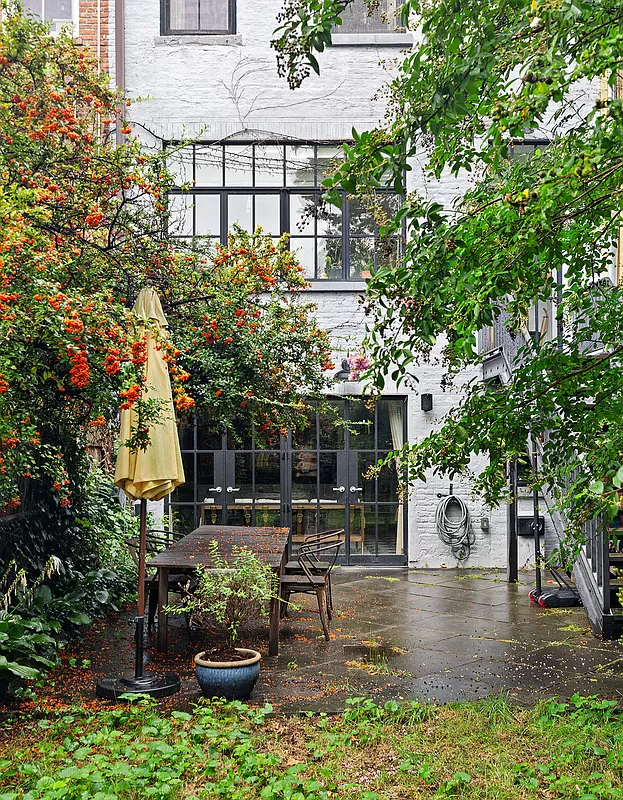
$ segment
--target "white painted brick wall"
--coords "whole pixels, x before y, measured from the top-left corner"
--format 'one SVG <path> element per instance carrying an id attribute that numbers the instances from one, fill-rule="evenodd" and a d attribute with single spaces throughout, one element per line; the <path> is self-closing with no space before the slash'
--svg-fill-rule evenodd
<path id="1" fill-rule="evenodd" d="M 320 56 L 322 76 L 310 78 L 293 93 L 277 75 L 275 55 L 269 46 L 282 0 L 237 0 L 237 34 L 230 37 L 160 37 L 160 0 L 126 0 L 126 93 L 132 98 L 144 98 L 132 106 L 131 116 L 145 141 L 157 145 L 160 139 L 197 138 L 217 140 L 237 133 L 245 138 L 269 138 L 275 134 L 316 141 L 337 141 L 349 138 L 353 127 L 364 131 L 383 118 L 383 106 L 372 98 L 390 73 L 379 63 L 399 56 L 397 49 L 370 47 L 334 47 Z M 448 492 L 448 481 L 431 476 L 426 483 L 416 486 L 409 500 L 409 562 L 415 566 L 457 566 L 449 549 L 439 540 L 434 521 L 438 493 Z M 309 298 L 318 304 L 317 319 L 332 335 L 337 365 L 348 351 L 355 351 L 363 336 L 364 320 L 358 291 L 313 292 Z M 472 497 L 469 483 L 455 481 L 455 492 L 468 503 L 477 537 L 470 557 L 461 567 L 500 567 L 506 564 L 506 507 L 489 510 Z M 457 399 L 457 392 L 440 392 L 441 367 L 434 363 L 416 367 L 420 391 L 433 393 L 434 411 L 428 415 L 420 410 L 419 394 L 402 388 L 399 393 L 408 395 L 408 437 L 413 441 L 425 436 Z M 445 178 L 425 191 L 447 207 L 470 185 L 468 175 Z M 422 160 L 414 159 L 409 179 L 411 188 L 423 187 Z M 532 539 L 520 540 L 520 565 L 531 563 Z M 490 520 L 489 531 L 481 531 L 480 518 Z M 390 383 L 387 394 L 397 393 Z"/>

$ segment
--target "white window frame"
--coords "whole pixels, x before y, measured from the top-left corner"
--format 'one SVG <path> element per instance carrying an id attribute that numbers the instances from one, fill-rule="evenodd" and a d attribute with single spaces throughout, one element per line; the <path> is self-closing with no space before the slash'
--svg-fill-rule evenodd
<path id="1" fill-rule="evenodd" d="M 79 22 L 80 0 L 71 0 L 72 6 L 72 17 L 71 21 L 63 21 L 63 25 L 60 27 L 64 27 L 70 26 L 73 37 L 76 38 L 79 34 Z M 42 21 L 45 21 L 45 5 L 48 0 L 41 0 L 42 6 Z M 60 33 L 60 29 L 51 28 L 50 32 L 52 36 L 56 36 Z"/>

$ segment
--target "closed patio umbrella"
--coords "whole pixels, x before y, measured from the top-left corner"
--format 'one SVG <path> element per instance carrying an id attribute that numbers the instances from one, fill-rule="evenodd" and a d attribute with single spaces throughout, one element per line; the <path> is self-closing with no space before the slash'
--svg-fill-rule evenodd
<path id="1" fill-rule="evenodd" d="M 138 319 L 137 342 L 145 338 L 146 378 L 143 399 L 157 401 L 157 421 L 149 425 L 149 443 L 146 449 L 132 449 L 123 443 L 129 440 L 137 422 L 137 414 L 133 406 L 121 412 L 120 446 L 115 469 L 115 484 L 131 499 L 140 500 L 140 524 L 138 594 L 136 629 L 136 653 L 134 674 L 119 679 L 105 678 L 98 682 L 96 692 L 101 697 L 116 698 L 122 693 L 145 693 L 156 697 L 171 694 L 179 690 L 179 678 L 175 675 L 159 676 L 143 673 L 143 653 L 145 597 L 146 513 L 147 500 L 157 501 L 163 498 L 184 482 L 184 477 L 170 381 L 167 365 L 152 331 L 154 324 L 164 331 L 168 326 L 157 293 L 151 288 L 145 288 L 140 291 L 133 310 Z"/>

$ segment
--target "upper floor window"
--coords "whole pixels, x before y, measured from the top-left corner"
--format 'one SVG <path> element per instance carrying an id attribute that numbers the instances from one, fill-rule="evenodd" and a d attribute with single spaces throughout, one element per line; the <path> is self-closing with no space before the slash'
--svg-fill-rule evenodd
<path id="1" fill-rule="evenodd" d="M 509 156 L 512 161 L 519 162 L 524 162 L 532 158 L 535 154 L 539 154 L 546 150 L 549 144 L 549 140 L 544 138 L 533 138 L 535 139 L 513 140 L 510 147 Z"/>
<path id="2" fill-rule="evenodd" d="M 355 0 L 341 13 L 342 25 L 335 28 L 335 32 L 347 34 L 389 33 L 400 32 L 404 30 L 400 25 L 400 8 L 403 0 L 381 0 L 371 3 L 367 0 Z"/>
<path id="3" fill-rule="evenodd" d="M 343 151 L 335 144 L 274 143 L 195 144 L 184 148 L 174 157 L 171 166 L 177 174 L 180 184 L 190 185 L 193 189 L 170 193 L 171 234 L 181 238 L 198 236 L 226 243 L 228 231 L 236 224 L 250 232 L 261 226 L 265 234 L 275 239 L 286 232 L 290 234 L 290 249 L 295 250 L 309 280 L 359 280 L 367 278 L 379 267 L 394 267 L 401 259 L 402 237 L 380 237 L 380 226 L 394 216 L 400 206 L 400 198 L 391 189 L 380 189 L 365 203 L 344 194 L 341 209 L 329 205 L 323 201 L 321 183 Z"/>
<path id="4" fill-rule="evenodd" d="M 79 0 L 21 0 L 25 11 L 29 11 L 38 16 L 51 25 L 51 31 L 53 34 L 58 33 L 63 26 L 73 26 L 73 33 L 77 35 L 78 29 Z"/>
<path id="5" fill-rule="evenodd" d="M 163 35 L 218 34 L 227 34 L 235 32 L 235 0 L 162 0 L 163 6 Z"/>

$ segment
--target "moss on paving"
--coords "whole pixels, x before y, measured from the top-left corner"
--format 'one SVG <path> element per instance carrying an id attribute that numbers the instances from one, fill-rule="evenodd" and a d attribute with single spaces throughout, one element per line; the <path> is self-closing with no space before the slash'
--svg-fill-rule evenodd
<path id="1" fill-rule="evenodd" d="M 191 713 L 162 711 L 146 702 L 100 711 L 75 710 L 16 722 L 0 755 L 0 800 L 50 800 L 54 798 L 110 800 L 117 798 L 227 798 L 231 800 L 330 800 L 407 800 L 411 798 L 572 798 L 582 800 L 623 797 L 623 719 L 615 701 L 575 696 L 568 704 L 550 700 L 528 709 L 517 709 L 501 699 L 441 706 L 389 702 L 381 707 L 366 699 L 351 700 L 343 715 L 276 716 L 268 705 L 261 710 L 241 704 L 199 703 Z"/>

